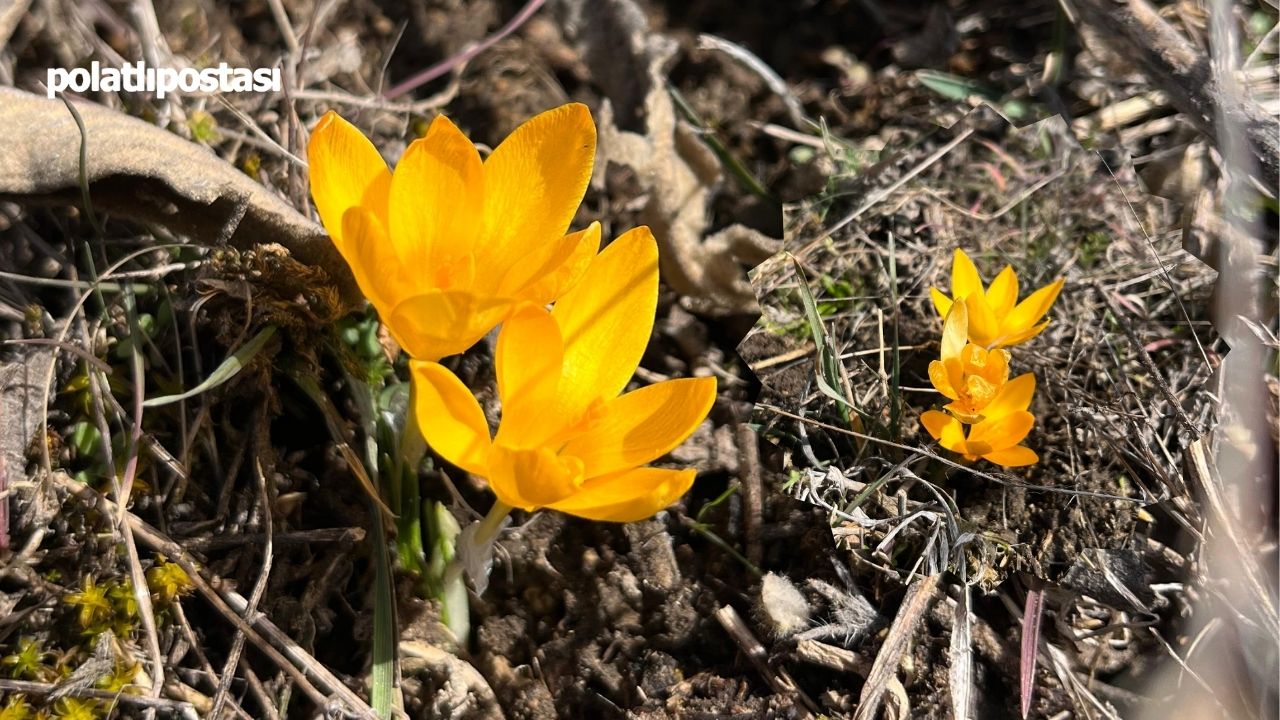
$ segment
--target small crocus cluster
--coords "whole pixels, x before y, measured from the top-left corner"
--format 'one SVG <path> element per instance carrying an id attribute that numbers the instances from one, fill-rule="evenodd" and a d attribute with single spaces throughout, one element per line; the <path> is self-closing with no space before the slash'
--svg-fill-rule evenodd
<path id="1" fill-rule="evenodd" d="M 930 410 L 920 416 L 925 429 L 945 448 L 971 461 L 981 458 L 1006 467 L 1028 466 L 1038 461 L 1037 453 L 1021 444 L 1034 425 L 1035 416 L 1028 411 L 1035 391 L 1035 378 L 1030 372 L 1010 379 L 1010 347 L 1033 339 L 1049 324 L 1046 315 L 1062 289 L 1062 278 L 1018 301 L 1018 279 L 1011 266 L 1006 266 L 986 288 L 972 260 L 958 248 L 952 261 L 951 298 L 931 287 L 932 300 L 943 321 L 940 359 L 929 363 L 929 378 L 935 389 L 951 401 L 942 411 Z"/>
<path id="2" fill-rule="evenodd" d="M 438 116 L 424 136 L 411 144 L 392 173 L 368 139 L 333 112 L 326 115 L 313 132 L 309 147 L 312 193 L 322 221 L 384 325 L 410 357 L 414 414 L 426 442 L 445 460 L 488 481 L 501 509 L 551 509 L 591 519 L 624 522 L 647 518 L 681 497 L 690 488 L 696 471 L 646 467 L 687 439 L 709 413 L 717 391 L 715 378 L 672 379 L 623 394 L 640 361 L 652 331 L 658 292 L 658 249 L 649 228 L 631 229 L 599 253 L 600 224 L 570 234 L 568 227 L 584 195 L 594 161 L 596 130 L 585 106 L 571 104 L 542 113 L 519 127 L 483 161 L 473 144 L 449 120 Z M 500 324 L 494 367 L 503 416 L 494 435 L 472 391 L 438 360 L 464 351 Z"/>

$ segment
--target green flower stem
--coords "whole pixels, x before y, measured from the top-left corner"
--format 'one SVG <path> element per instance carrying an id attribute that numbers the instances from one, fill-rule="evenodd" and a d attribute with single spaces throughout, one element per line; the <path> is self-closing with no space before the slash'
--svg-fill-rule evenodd
<path id="1" fill-rule="evenodd" d="M 397 525 L 397 549 L 403 568 L 425 574 L 427 562 L 423 536 L 422 509 L 418 471 L 427 448 L 414 411 L 414 390 L 411 385 L 409 402 L 405 415 L 405 420 L 399 439 L 396 466 L 393 470 L 391 491 L 395 509 L 398 514 Z M 426 545 L 434 545 L 434 542 L 428 541 Z"/>
<path id="2" fill-rule="evenodd" d="M 398 447 L 398 487 L 393 489 L 398 497 L 399 510 L 397 546 L 404 568 L 420 573 L 423 594 L 440 602 L 440 619 L 450 630 L 460 646 L 465 646 L 470 632 L 469 599 L 462 573 L 455 571 L 459 526 L 447 508 L 441 503 L 421 500 L 418 471 L 426 452 L 427 446 L 414 410 L 416 389 L 411 385 L 409 403 Z"/>
<path id="3" fill-rule="evenodd" d="M 478 527 L 473 539 L 474 544 L 478 547 L 492 544 L 503 525 L 505 520 L 513 508 L 496 499 L 491 508 Z"/>
<path id="4" fill-rule="evenodd" d="M 417 415 L 414 410 L 415 404 L 415 392 L 411 383 L 409 403 L 407 407 L 404 426 L 400 439 L 399 455 L 403 462 L 412 470 L 416 471 L 425 455 L 427 448 L 425 441 L 417 420 Z"/>

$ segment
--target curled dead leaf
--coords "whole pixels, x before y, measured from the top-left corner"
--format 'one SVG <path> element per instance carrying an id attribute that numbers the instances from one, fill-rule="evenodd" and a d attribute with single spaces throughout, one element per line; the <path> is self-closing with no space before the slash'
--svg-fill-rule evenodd
<path id="1" fill-rule="evenodd" d="M 608 162 L 632 168 L 645 193 L 639 221 L 650 226 L 661 246 L 662 275 L 675 291 L 692 299 L 702 312 L 723 313 L 757 313 L 755 296 L 744 272 L 780 250 L 780 242 L 746 226 L 736 224 L 707 237 L 710 201 L 721 179 L 719 160 L 688 124 L 681 121 L 666 87 L 666 69 L 677 50 L 674 39 L 650 31 L 644 15 L 631 0 L 565 0 L 566 25 L 590 67 L 602 68 L 597 79 L 608 98 L 598 113 L 599 141 L 594 184 L 601 185 Z"/>
<path id="2" fill-rule="evenodd" d="M 86 173 L 95 210 L 138 222 L 158 225 L 203 244 L 230 244 L 242 249 L 266 243 L 279 243 L 301 262 L 324 268 L 346 302 L 358 302 L 360 296 L 348 269 L 321 226 L 299 213 L 286 201 L 207 150 L 151 124 L 99 105 L 78 101 L 74 103 L 83 120 L 87 137 Z M 80 133 L 73 117 L 63 103 L 15 89 L 0 87 L 0 127 L 5 128 L 4 150 L 0 152 L 0 200 L 45 204 L 80 204 Z"/>

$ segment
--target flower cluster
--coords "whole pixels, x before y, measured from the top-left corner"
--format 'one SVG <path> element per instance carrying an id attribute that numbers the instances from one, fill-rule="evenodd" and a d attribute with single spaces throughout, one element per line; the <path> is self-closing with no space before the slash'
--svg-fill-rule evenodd
<path id="1" fill-rule="evenodd" d="M 1044 318 L 1062 289 L 1063 279 L 1042 287 L 1018 303 L 1018 279 L 1011 266 L 1006 266 L 986 288 L 971 258 L 957 248 L 953 260 L 950 297 L 931 287 L 932 302 L 944 320 L 940 358 L 930 363 L 928 376 L 935 389 L 951 401 L 942 411 L 930 410 L 920 416 L 925 429 L 945 448 L 971 461 L 981 458 L 1006 467 L 1027 466 L 1039 461 L 1035 452 L 1021 444 L 1034 425 L 1035 417 L 1028 410 L 1035 391 L 1035 378 L 1030 372 L 1010 379 L 1010 346 L 1028 341 L 1044 330 L 1049 321 Z"/>
<path id="2" fill-rule="evenodd" d="M 714 377 L 671 380 L 622 393 L 639 364 L 653 328 L 658 288 L 658 249 L 649 228 L 633 228 L 597 254 L 602 235 L 598 222 L 574 233 L 567 230 L 583 197 L 594 163 L 596 129 L 585 106 L 572 103 L 540 114 L 519 127 L 485 159 L 451 121 L 438 116 L 425 135 L 410 145 L 392 173 L 367 137 L 331 111 L 316 125 L 308 148 L 313 196 L 322 221 L 391 335 L 410 356 L 414 416 L 426 440 L 442 458 L 486 480 L 503 507 L 548 508 L 592 519 L 625 522 L 646 518 L 674 502 L 691 487 L 695 471 L 646 467 L 689 437 L 709 412 L 717 391 Z M 500 324 L 494 367 L 503 416 L 493 436 L 476 396 L 438 360 L 465 350 Z"/>

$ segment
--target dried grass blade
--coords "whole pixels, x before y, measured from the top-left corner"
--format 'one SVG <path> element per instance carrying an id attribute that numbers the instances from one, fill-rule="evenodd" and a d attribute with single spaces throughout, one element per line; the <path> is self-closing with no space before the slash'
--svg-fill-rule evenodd
<path id="1" fill-rule="evenodd" d="M 950 656 L 949 683 L 954 717 L 958 720 L 967 720 L 970 716 L 973 683 L 972 666 L 971 628 L 969 614 L 971 591 L 969 584 L 963 584 L 961 593 L 956 604 L 950 644 Z"/>
<path id="2" fill-rule="evenodd" d="M 1036 587 L 1028 590 L 1023 618 L 1023 627 L 1020 660 L 1020 683 L 1021 715 L 1024 719 L 1028 717 L 1033 699 L 1035 672 L 1040 635 L 1044 596 L 1043 588 Z"/>

